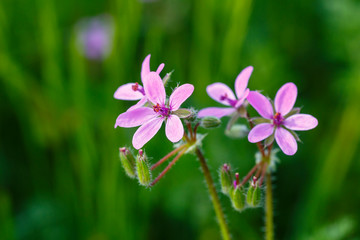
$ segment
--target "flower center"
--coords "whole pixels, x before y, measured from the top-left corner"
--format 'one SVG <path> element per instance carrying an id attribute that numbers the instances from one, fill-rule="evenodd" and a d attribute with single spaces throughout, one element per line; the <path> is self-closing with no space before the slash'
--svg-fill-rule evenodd
<path id="1" fill-rule="evenodd" d="M 158 113 L 164 117 L 169 117 L 170 115 L 170 108 L 169 108 L 165 106 L 161 106 L 158 104 L 154 105 L 153 108 L 154 112 Z"/>
<path id="2" fill-rule="evenodd" d="M 273 124 L 277 126 L 283 125 L 282 124 L 284 120 L 285 120 L 279 112 L 277 112 L 273 117 Z"/>
<path id="3" fill-rule="evenodd" d="M 144 95 L 145 95 L 144 89 L 140 86 L 139 85 L 137 82 L 133 85 L 132 86 L 132 90 L 134 91 L 138 91 Z"/>
<path id="4" fill-rule="evenodd" d="M 228 95 L 226 93 L 220 97 L 221 102 L 222 101 L 227 101 L 232 107 L 236 107 L 235 106 L 237 102 L 238 101 L 228 98 Z"/>

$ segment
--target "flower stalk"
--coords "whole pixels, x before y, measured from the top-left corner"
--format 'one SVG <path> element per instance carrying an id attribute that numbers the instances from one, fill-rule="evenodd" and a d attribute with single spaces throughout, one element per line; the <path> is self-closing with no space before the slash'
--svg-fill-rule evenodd
<path id="1" fill-rule="evenodd" d="M 219 226 L 220 226 L 222 237 L 225 240 L 230 240 L 231 236 L 229 230 L 221 205 L 216 189 L 207 164 L 204 156 L 199 148 L 196 148 L 195 152 L 198 158 L 205 178 L 207 185 L 211 198 L 212 203 L 215 211 Z"/>

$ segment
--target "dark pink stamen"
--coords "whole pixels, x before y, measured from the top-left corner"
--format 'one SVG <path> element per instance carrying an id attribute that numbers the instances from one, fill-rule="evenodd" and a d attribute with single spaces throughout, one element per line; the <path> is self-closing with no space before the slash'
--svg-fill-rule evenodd
<path id="1" fill-rule="evenodd" d="M 235 106 L 237 102 L 238 101 L 228 98 L 227 94 L 226 93 L 220 97 L 221 102 L 222 101 L 227 101 L 232 107 L 236 107 Z"/>
<path id="2" fill-rule="evenodd" d="M 284 120 L 285 120 L 279 112 L 277 112 L 273 117 L 273 124 L 277 126 L 278 126 L 282 125 Z"/>
<path id="3" fill-rule="evenodd" d="M 170 108 L 166 107 L 167 106 L 162 106 L 162 107 L 158 104 L 157 104 L 153 106 L 153 110 L 157 113 L 158 113 L 164 117 L 168 117 L 170 116 L 170 112 L 171 112 Z"/>
<path id="4" fill-rule="evenodd" d="M 132 90 L 134 91 L 138 91 L 144 95 L 145 95 L 144 89 L 136 82 L 133 86 L 132 84 Z"/>

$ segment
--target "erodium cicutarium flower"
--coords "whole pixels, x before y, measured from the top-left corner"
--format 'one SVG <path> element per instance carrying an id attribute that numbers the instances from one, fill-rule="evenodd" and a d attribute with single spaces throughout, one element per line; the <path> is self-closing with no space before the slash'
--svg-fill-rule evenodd
<path id="1" fill-rule="evenodd" d="M 247 99 L 251 106 L 253 106 L 260 115 L 264 118 L 262 122 L 254 127 L 250 132 L 248 136 L 248 140 L 253 143 L 255 143 L 274 136 L 277 143 L 282 151 L 287 155 L 294 155 L 297 150 L 297 144 L 296 139 L 292 130 L 301 131 L 309 130 L 314 128 L 319 124 L 316 118 L 310 115 L 296 113 L 299 111 L 292 111 L 297 97 L 297 86 L 293 83 L 285 83 L 278 91 L 275 98 L 274 104 L 275 110 L 270 101 L 263 95 L 255 91 L 251 91 L 248 96 Z"/>
<path id="2" fill-rule="evenodd" d="M 123 85 L 118 88 L 114 94 L 114 98 L 116 99 L 123 100 L 140 100 L 139 102 L 128 109 L 128 111 L 142 106 L 146 103 L 148 99 L 147 99 L 144 88 L 137 82 L 133 83 L 128 83 Z M 151 72 L 150 69 L 150 59 L 151 55 L 149 54 L 144 60 L 142 64 L 141 73 L 141 81 L 144 82 L 145 77 Z M 156 71 L 157 74 L 160 74 L 164 67 L 164 63 L 163 63 L 161 64 L 160 64 Z"/>
<path id="3" fill-rule="evenodd" d="M 139 149 L 145 145 L 159 130 L 161 127 L 163 122 L 165 122 L 165 130 L 167 138 L 172 142 L 177 142 L 184 136 L 184 129 L 181 120 L 176 114 L 176 110 L 178 110 L 183 102 L 193 93 L 194 87 L 190 84 L 183 84 L 175 89 L 167 101 L 165 89 L 162 81 L 159 75 L 155 72 L 150 72 L 145 76 L 143 80 L 145 95 L 151 103 L 151 107 L 140 107 L 126 112 L 119 115 L 116 121 L 115 128 L 116 126 L 128 128 L 140 126 L 134 135 L 132 141 L 134 148 Z"/>
<path id="4" fill-rule="evenodd" d="M 249 89 L 247 88 L 248 82 L 253 70 L 253 66 L 250 66 L 241 71 L 241 73 L 237 77 L 235 81 L 235 90 L 237 98 L 235 96 L 232 90 L 226 85 L 222 83 L 214 83 L 208 86 L 206 90 L 209 96 L 216 101 L 229 107 L 225 108 L 213 107 L 206 108 L 199 111 L 198 116 L 200 118 L 208 116 L 212 116 L 220 118 L 224 116 L 227 116 L 232 114 L 240 108 L 244 102 L 249 93 Z"/>

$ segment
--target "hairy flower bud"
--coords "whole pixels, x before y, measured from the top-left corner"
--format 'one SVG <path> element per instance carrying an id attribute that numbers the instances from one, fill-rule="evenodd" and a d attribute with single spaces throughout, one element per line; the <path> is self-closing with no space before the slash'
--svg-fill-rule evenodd
<path id="1" fill-rule="evenodd" d="M 231 170 L 230 165 L 226 164 L 225 164 L 221 167 L 220 172 L 220 177 L 221 189 L 224 194 L 229 194 L 229 191 L 232 187 L 233 182 Z"/>
<path id="2" fill-rule="evenodd" d="M 247 204 L 251 207 L 255 207 L 259 206 L 261 199 L 261 190 L 259 186 L 258 185 L 257 178 L 255 177 L 253 177 L 253 179 L 250 184 L 249 188 L 247 192 L 246 198 Z"/>
<path id="3" fill-rule="evenodd" d="M 245 200 L 244 189 L 243 187 L 238 185 L 235 188 L 232 192 L 231 196 L 230 196 L 232 204 L 235 210 L 240 211 L 242 211 L 244 209 L 245 205 Z"/>
<path id="4" fill-rule="evenodd" d="M 130 178 L 135 178 L 136 174 L 135 173 L 135 159 L 133 155 L 130 150 L 124 147 L 123 147 L 119 149 L 119 151 L 120 161 L 125 172 Z"/>
<path id="5" fill-rule="evenodd" d="M 147 158 L 145 153 L 140 149 L 136 159 L 136 167 L 137 177 L 140 184 L 141 185 L 145 186 L 149 186 L 149 185 L 151 181 L 151 173 Z"/>
<path id="6" fill-rule="evenodd" d="M 226 129 L 225 132 L 226 135 L 231 138 L 242 138 L 247 136 L 249 132 L 248 128 L 245 125 L 241 124 L 233 124 L 230 129 Z"/>
<path id="7" fill-rule="evenodd" d="M 216 128 L 220 126 L 221 124 L 221 120 L 218 118 L 212 116 L 208 116 L 201 119 L 201 125 L 202 127 L 207 129 Z"/>

